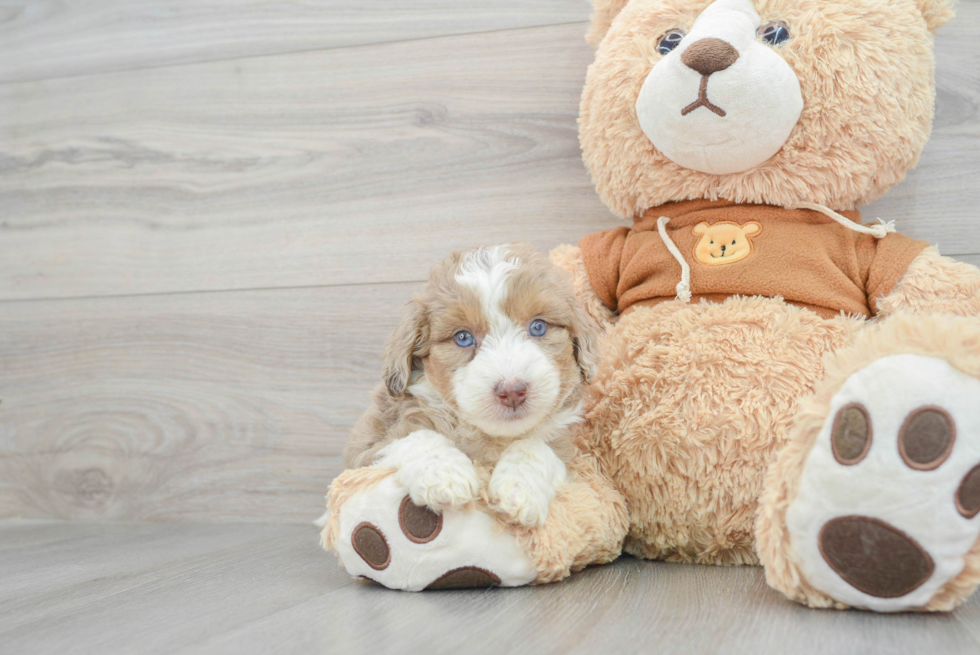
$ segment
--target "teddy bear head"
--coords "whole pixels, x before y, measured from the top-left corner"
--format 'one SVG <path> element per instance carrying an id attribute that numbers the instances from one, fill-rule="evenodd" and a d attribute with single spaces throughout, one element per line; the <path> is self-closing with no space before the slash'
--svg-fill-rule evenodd
<path id="1" fill-rule="evenodd" d="M 580 108 L 580 139 L 585 160 L 602 198 L 612 210 L 627 219 L 670 201 L 704 198 L 789 206 L 811 201 L 840 211 L 870 202 L 899 181 L 916 162 L 931 130 L 934 100 L 933 32 L 951 17 L 951 0 L 594 0 L 595 8 L 589 39 L 598 49 L 589 70 Z"/>

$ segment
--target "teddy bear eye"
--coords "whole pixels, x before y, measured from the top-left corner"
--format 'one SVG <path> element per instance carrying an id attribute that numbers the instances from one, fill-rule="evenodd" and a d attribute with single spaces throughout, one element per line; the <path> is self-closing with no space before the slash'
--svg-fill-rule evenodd
<path id="1" fill-rule="evenodd" d="M 788 26 L 783 21 L 773 21 L 761 26 L 757 32 L 758 37 L 770 45 L 777 46 L 781 45 L 791 38 L 791 34 Z"/>
<path id="2" fill-rule="evenodd" d="M 732 243 L 732 245 L 736 245 L 736 240 L 733 240 Z"/>
<path id="3" fill-rule="evenodd" d="M 662 55 L 667 55 L 679 45 L 685 36 L 685 31 L 678 29 L 671 29 L 661 36 L 657 43 L 657 51 Z"/>

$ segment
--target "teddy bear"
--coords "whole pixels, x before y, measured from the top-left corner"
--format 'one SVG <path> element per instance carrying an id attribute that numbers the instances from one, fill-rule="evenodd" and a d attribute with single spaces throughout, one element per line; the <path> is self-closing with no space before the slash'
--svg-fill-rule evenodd
<path id="1" fill-rule="evenodd" d="M 940 255 L 935 246 L 899 234 L 891 222 L 864 222 L 858 209 L 900 182 L 917 161 L 930 133 L 934 102 L 933 34 L 953 15 L 948 0 L 597 0 L 587 39 L 597 50 L 583 89 L 578 130 L 583 156 L 601 199 L 624 223 L 553 250 L 551 260 L 569 272 L 581 302 L 604 329 L 601 365 L 589 389 L 576 459 L 542 526 L 526 529 L 496 515 L 484 498 L 467 508 L 440 510 L 406 504 L 406 486 L 395 470 L 372 467 L 344 472 L 331 486 L 322 541 L 350 572 L 398 589 L 545 583 L 625 553 L 641 558 L 708 564 L 762 565 L 769 586 L 805 606 L 881 611 L 950 611 L 972 593 L 980 577 L 980 270 Z"/>

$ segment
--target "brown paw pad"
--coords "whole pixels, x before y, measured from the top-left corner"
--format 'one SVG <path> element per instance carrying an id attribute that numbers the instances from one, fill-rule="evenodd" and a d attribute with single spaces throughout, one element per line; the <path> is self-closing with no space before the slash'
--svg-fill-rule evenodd
<path id="1" fill-rule="evenodd" d="M 870 418 L 867 410 L 861 403 L 852 403 L 840 409 L 835 418 L 832 430 L 832 448 L 835 459 L 842 465 L 852 465 L 858 463 L 867 455 L 872 443 L 872 428 Z"/>
<path id="2" fill-rule="evenodd" d="M 427 586 L 425 590 L 438 590 L 483 587 L 493 587 L 500 584 L 500 578 L 490 571 L 473 566 L 454 569 L 444 574 Z"/>
<path id="3" fill-rule="evenodd" d="M 967 518 L 972 518 L 980 512 L 980 464 L 970 470 L 963 478 L 957 490 L 955 498 L 957 508 L 961 515 Z"/>
<path id="4" fill-rule="evenodd" d="M 383 570 L 388 567 L 391 561 L 391 553 L 386 539 L 380 529 L 368 522 L 363 522 L 356 526 L 352 533 L 351 540 L 354 551 L 370 566 L 376 570 Z"/>
<path id="5" fill-rule="evenodd" d="M 414 543 L 421 544 L 430 542 L 436 538 L 442 530 L 443 522 L 443 516 L 426 507 L 420 507 L 411 502 L 410 497 L 406 496 L 400 504 L 398 515 L 400 527 L 405 537 Z"/>
<path id="6" fill-rule="evenodd" d="M 874 518 L 858 516 L 845 516 L 828 521 L 821 530 L 819 537 L 819 546 L 821 554 L 829 566 L 849 584 L 860 591 L 879 598 L 896 598 L 909 593 L 929 579 L 935 568 L 933 560 L 915 540 L 893 526 Z"/>
<path id="7" fill-rule="evenodd" d="M 933 406 L 925 406 L 917 409 L 910 413 L 900 429 L 898 441 L 900 454 L 904 462 L 911 468 L 918 470 L 933 470 L 942 464 L 950 455 L 956 436 L 955 422 L 946 410 Z"/>

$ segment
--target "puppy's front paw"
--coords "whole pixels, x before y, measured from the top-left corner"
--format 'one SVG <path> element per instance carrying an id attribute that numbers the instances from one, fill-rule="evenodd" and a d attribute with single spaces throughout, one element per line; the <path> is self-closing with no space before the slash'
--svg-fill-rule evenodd
<path id="1" fill-rule="evenodd" d="M 498 467 L 493 473 L 488 488 L 489 497 L 492 506 L 515 522 L 528 527 L 542 526 L 547 519 L 550 502 L 556 496 L 554 487 L 525 469 L 518 467 Z"/>
<path id="2" fill-rule="evenodd" d="M 470 459 L 459 450 L 439 454 L 442 456 L 425 462 L 419 462 L 416 466 L 404 468 L 399 472 L 399 478 L 408 488 L 411 499 L 416 505 L 425 506 L 438 511 L 448 508 L 460 509 L 477 498 L 480 488 L 480 482 L 478 474 Z"/>
<path id="3" fill-rule="evenodd" d="M 477 498 L 481 484 L 477 471 L 469 458 L 455 447 L 449 439 L 434 430 L 416 430 L 409 435 L 393 442 L 378 452 L 375 466 L 398 468 L 396 476 L 400 484 L 408 489 L 412 501 L 419 506 L 426 506 L 437 511 L 448 508 L 462 508 Z"/>

